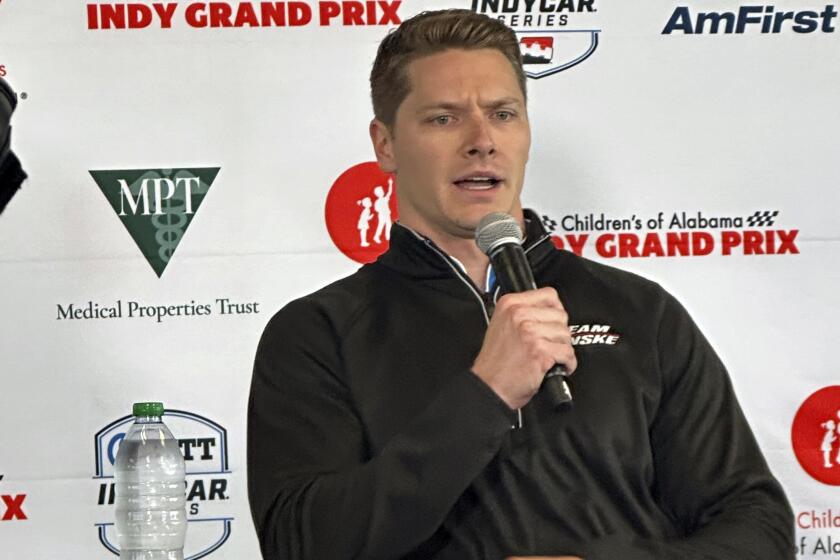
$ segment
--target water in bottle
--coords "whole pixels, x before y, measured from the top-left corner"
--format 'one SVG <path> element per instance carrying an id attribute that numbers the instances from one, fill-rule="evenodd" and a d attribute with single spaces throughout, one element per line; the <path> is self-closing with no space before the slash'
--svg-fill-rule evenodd
<path id="1" fill-rule="evenodd" d="M 162 403 L 135 403 L 133 409 L 135 421 L 119 446 L 115 467 L 116 501 L 116 527 L 122 560 L 182 560 L 186 531 L 185 488 L 185 471 L 184 460 L 177 441 L 162 421 L 164 409 Z"/>

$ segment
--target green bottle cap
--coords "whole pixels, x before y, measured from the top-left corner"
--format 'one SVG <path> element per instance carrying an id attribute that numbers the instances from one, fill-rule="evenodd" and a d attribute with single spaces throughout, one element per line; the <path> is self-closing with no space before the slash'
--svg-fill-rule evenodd
<path id="1" fill-rule="evenodd" d="M 142 416 L 148 417 L 149 416 L 162 416 L 164 412 L 163 402 L 139 402 L 133 404 L 133 414 L 135 417 Z"/>

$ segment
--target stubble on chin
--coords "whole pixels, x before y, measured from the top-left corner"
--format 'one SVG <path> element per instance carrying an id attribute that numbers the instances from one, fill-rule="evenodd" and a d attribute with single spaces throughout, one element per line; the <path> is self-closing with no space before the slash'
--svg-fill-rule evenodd
<path id="1" fill-rule="evenodd" d="M 485 216 L 481 215 L 482 216 L 457 216 L 452 219 L 450 223 L 450 234 L 457 237 L 464 238 L 474 238 L 475 231 L 480 221 Z"/>
<path id="2" fill-rule="evenodd" d="M 474 239 L 474 234 L 477 223 L 472 223 L 460 221 L 454 221 L 444 225 L 444 226 L 439 229 L 440 233 L 441 233 L 452 239 Z"/>

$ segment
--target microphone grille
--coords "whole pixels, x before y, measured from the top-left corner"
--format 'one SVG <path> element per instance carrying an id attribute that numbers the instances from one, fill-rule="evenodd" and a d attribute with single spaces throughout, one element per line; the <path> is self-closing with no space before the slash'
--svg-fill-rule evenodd
<path id="1" fill-rule="evenodd" d="M 487 254 L 496 246 L 504 242 L 514 242 L 518 244 L 522 244 L 522 234 L 519 223 L 511 216 L 502 212 L 494 212 L 483 217 L 476 228 L 475 233 L 476 242 L 481 251 Z"/>

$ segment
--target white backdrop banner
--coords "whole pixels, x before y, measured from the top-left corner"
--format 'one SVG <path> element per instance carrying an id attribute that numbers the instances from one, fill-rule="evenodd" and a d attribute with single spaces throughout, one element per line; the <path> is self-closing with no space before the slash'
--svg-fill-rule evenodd
<path id="1" fill-rule="evenodd" d="M 367 80 L 378 41 L 401 21 L 425 9 L 462 6 L 499 18 L 518 32 L 526 65 L 533 141 L 523 201 L 542 215 L 560 248 L 655 279 L 683 301 L 726 362 L 745 412 L 796 513 L 798 558 L 840 558 L 840 380 L 835 362 L 834 314 L 840 306 L 840 175 L 838 171 L 840 64 L 838 4 L 795 0 L 763 4 L 700 0 L 558 0 L 194 1 L 0 0 L 0 73 L 20 95 L 11 140 L 30 177 L 0 218 L 0 419 L 0 557 L 33 559 L 115 557 L 112 463 L 134 401 L 161 400 L 188 464 L 188 558 L 237 559 L 260 557 L 247 500 L 245 473 L 246 408 L 255 346 L 269 317 L 288 301 L 352 272 L 386 250 L 388 216 L 395 220 L 398 185 L 375 164 L 367 133 L 371 113 Z"/>

